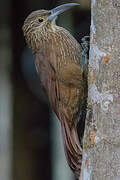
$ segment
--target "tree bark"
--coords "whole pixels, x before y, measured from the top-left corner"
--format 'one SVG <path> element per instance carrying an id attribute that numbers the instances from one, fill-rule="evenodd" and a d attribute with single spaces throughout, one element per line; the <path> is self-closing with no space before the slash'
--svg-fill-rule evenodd
<path id="1" fill-rule="evenodd" d="M 81 180 L 120 180 L 120 0 L 92 0 L 91 30 L 90 51 L 89 61 L 88 94 L 88 108 L 84 138 L 84 147 Z"/>

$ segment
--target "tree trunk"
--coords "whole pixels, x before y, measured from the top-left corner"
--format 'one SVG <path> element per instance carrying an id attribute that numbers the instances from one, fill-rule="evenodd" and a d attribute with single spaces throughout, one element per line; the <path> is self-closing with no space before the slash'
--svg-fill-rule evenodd
<path id="1" fill-rule="evenodd" d="M 88 84 L 89 82 L 88 91 L 88 111 L 86 120 L 86 124 L 84 138 L 84 147 L 81 180 L 120 180 L 120 0 L 92 0 L 92 6 L 91 29 L 90 51 L 89 62 L 89 71 Z"/>

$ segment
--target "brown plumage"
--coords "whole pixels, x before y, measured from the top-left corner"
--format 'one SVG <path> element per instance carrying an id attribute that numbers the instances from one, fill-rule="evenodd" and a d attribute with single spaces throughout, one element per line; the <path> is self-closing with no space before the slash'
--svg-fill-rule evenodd
<path id="1" fill-rule="evenodd" d="M 67 30 L 61 27 L 57 26 L 55 22 L 56 16 L 73 6 L 79 5 L 75 3 L 69 3 L 58 7 L 51 10 L 39 10 L 32 13 L 27 17 L 25 21 L 23 26 L 23 30 L 26 41 L 28 45 L 32 50 L 35 56 L 35 62 L 36 68 L 41 80 L 41 82 L 47 94 L 52 108 L 61 122 L 62 133 L 65 152 L 68 163 L 71 168 L 75 174 L 78 179 L 80 172 L 81 165 L 82 149 L 78 138 L 77 129 L 77 124 L 80 118 L 81 109 L 85 101 L 87 95 L 85 90 L 86 86 L 86 79 L 83 67 L 82 56 L 82 49 L 78 42 L 74 38 Z"/>

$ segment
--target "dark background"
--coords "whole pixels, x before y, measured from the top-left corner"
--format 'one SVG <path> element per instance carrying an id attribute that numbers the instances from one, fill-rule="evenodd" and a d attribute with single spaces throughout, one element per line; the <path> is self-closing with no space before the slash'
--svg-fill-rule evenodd
<path id="1" fill-rule="evenodd" d="M 0 87 L 2 88 L 1 82 L 4 82 L 2 75 L 8 76 L 8 80 L 10 85 L 10 90 L 7 86 L 7 90 L 12 92 L 10 103 L 12 114 L 11 121 L 12 125 L 10 125 L 11 138 L 12 145 L 10 145 L 11 152 L 11 174 L 12 180 L 52 180 L 53 175 L 52 166 L 53 162 L 51 156 L 51 122 L 50 118 L 51 114 L 47 101 L 41 89 L 39 79 L 36 74 L 32 53 L 26 46 L 22 31 L 22 26 L 24 21 L 28 14 L 34 10 L 41 9 L 51 9 L 56 6 L 60 4 L 69 2 L 71 1 L 43 0 L 18 0 L 6 0 L 1 4 L 0 9 L 0 54 L 4 51 L 4 55 L 0 57 L 0 61 L 1 67 L 0 68 L 1 74 Z M 82 37 L 89 34 L 90 24 L 90 2 L 87 0 L 80 1 L 80 2 L 81 6 L 63 14 L 59 18 L 57 22 L 59 25 L 63 26 L 69 30 L 79 42 Z M 7 98 L 5 92 L 5 104 L 4 108 L 6 108 Z M 6 180 L 5 178 L 3 179 L 0 174 L 0 180 Z M 9 56 L 8 50 L 11 54 Z M 0 93 L 0 100 L 2 95 Z M 3 115 L 3 122 L 5 121 Z M 3 104 L 1 100 L 0 104 Z M 76 2 L 80 3 L 78 1 L 73 1 Z M 7 83 L 5 80 L 5 84 Z M 9 113 L 8 116 L 9 119 Z"/>

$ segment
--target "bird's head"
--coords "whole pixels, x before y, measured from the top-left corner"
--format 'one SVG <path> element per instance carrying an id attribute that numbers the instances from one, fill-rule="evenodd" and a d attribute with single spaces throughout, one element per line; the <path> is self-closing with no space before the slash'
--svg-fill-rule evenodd
<path id="1" fill-rule="evenodd" d="M 39 29 L 43 30 L 41 28 L 48 23 L 48 17 L 50 16 L 51 12 L 48 10 L 38 10 L 33 12 L 29 15 L 27 15 L 29 16 L 25 19 L 24 24 L 22 28 L 25 36 L 27 36 L 30 32 L 34 32 L 34 31 Z"/>
<path id="2" fill-rule="evenodd" d="M 26 33 L 28 33 L 35 30 L 35 29 L 42 28 L 40 27 L 44 26 L 48 24 L 51 24 L 56 18 L 58 15 L 75 6 L 77 6 L 80 4 L 76 3 L 69 3 L 65 4 L 58 6 L 57 7 L 52 9 L 53 10 L 38 10 L 33 12 L 25 19 L 24 24 L 22 28 L 25 36 L 28 34 Z"/>
<path id="3" fill-rule="evenodd" d="M 41 34 L 43 37 L 44 32 L 47 32 L 45 31 L 54 24 L 55 26 L 55 21 L 57 16 L 62 13 L 71 8 L 75 6 L 77 6 L 80 4 L 76 3 L 66 3 L 68 4 L 64 4 L 56 7 L 51 10 L 38 10 L 33 12 L 25 19 L 24 24 L 22 28 L 24 33 L 24 35 L 29 46 L 31 46 L 30 43 L 33 42 L 33 38 L 36 40 L 38 37 L 39 34 L 39 38 Z M 35 36 L 33 37 L 32 37 L 30 36 Z"/>

